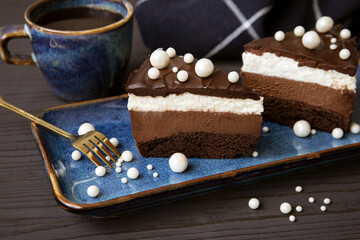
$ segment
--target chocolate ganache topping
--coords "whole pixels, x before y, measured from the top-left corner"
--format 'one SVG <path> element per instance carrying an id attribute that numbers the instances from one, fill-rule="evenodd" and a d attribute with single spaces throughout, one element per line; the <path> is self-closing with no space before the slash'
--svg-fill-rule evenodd
<path id="1" fill-rule="evenodd" d="M 259 96 L 248 88 L 241 80 L 235 83 L 231 83 L 228 79 L 228 75 L 225 71 L 215 68 L 212 74 L 208 77 L 202 78 L 197 75 L 195 71 L 195 65 L 198 60 L 195 60 L 191 63 L 185 63 L 183 57 L 177 56 L 171 58 L 168 66 L 160 70 L 160 76 L 154 80 L 148 77 L 148 71 L 152 66 L 150 62 L 150 56 L 146 59 L 139 69 L 134 71 L 129 77 L 126 88 L 128 93 L 131 93 L 140 96 L 166 96 L 170 94 L 176 94 L 178 95 L 186 92 L 194 94 L 221 97 L 246 99 L 249 98 L 255 100 L 260 100 Z M 185 70 L 188 74 L 188 79 L 184 82 L 180 82 L 177 78 L 177 73 L 173 72 L 174 67 L 178 67 L 178 71 Z"/>
<path id="2" fill-rule="evenodd" d="M 291 58 L 299 62 L 299 66 L 305 66 L 327 70 L 334 70 L 352 76 L 356 74 L 358 63 L 358 54 L 357 54 L 355 37 L 348 39 L 344 39 L 340 37 L 340 32 L 342 29 L 342 25 L 338 24 L 333 27 L 330 31 L 323 33 L 317 32 L 321 41 L 319 46 L 314 49 L 309 49 L 303 46 L 301 37 L 296 36 L 293 31 L 286 33 L 284 40 L 280 41 L 275 40 L 274 37 L 269 37 L 252 41 L 244 46 L 245 51 L 253 53 L 261 56 L 265 52 L 270 52 L 280 56 Z M 339 52 L 343 49 L 348 49 L 350 52 L 350 57 L 346 60 L 339 58 Z M 336 49 L 332 50 L 329 46 L 333 44 L 337 45 Z M 336 42 L 332 44 L 331 39 L 336 38 Z"/>

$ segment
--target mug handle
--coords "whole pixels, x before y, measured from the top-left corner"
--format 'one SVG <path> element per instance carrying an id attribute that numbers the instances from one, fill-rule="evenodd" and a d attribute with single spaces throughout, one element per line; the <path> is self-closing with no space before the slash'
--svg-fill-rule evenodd
<path id="1" fill-rule="evenodd" d="M 10 64 L 23 65 L 35 65 L 35 63 L 30 55 L 21 55 L 17 54 L 15 55 L 11 54 L 11 53 L 8 48 L 8 42 L 13 39 L 20 38 L 29 38 L 29 36 L 25 30 L 24 29 L 24 25 L 8 25 L 10 26 L 5 26 L 0 28 L 0 51 L 2 59 L 6 62 Z"/>

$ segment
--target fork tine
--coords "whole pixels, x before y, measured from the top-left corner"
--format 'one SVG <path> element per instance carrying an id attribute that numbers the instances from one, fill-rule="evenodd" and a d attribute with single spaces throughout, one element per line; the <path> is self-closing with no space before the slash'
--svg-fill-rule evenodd
<path id="1" fill-rule="evenodd" d="M 99 133 L 100 134 L 97 134 L 96 138 L 105 144 L 105 146 L 112 150 L 117 156 L 118 157 L 120 158 L 121 156 L 120 152 L 115 148 L 112 144 L 103 134 Z"/>
<path id="2" fill-rule="evenodd" d="M 73 146 L 84 154 L 97 166 L 102 166 L 101 164 L 96 158 L 86 147 L 81 147 L 83 148 L 74 145 Z"/>
<path id="3" fill-rule="evenodd" d="M 113 168 L 113 166 L 111 164 L 100 151 L 92 142 L 88 141 L 89 142 L 84 143 L 84 145 L 97 155 L 97 156 L 111 168 Z"/>
<path id="4" fill-rule="evenodd" d="M 93 138 L 92 137 L 91 142 L 94 144 L 98 147 L 104 152 L 105 152 L 107 156 L 108 156 L 116 163 L 117 161 L 109 151 L 98 138 Z"/>

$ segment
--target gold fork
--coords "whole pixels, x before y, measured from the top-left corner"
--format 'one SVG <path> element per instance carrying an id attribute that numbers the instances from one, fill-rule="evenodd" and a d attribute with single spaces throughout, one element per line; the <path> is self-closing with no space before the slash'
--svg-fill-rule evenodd
<path id="1" fill-rule="evenodd" d="M 105 136 L 101 133 L 97 131 L 91 131 L 83 135 L 74 135 L 63 130 L 41 119 L 36 117 L 9 103 L 4 100 L 0 94 L 0 106 L 12 111 L 29 120 L 64 137 L 73 141 L 72 143 L 73 147 L 77 149 L 88 157 L 95 165 L 100 166 L 102 165 L 98 160 L 93 153 L 94 153 L 104 162 L 112 169 L 112 165 L 106 158 L 103 154 L 104 152 L 112 160 L 116 163 L 117 161 L 108 149 L 115 153 L 118 158 L 122 155 L 119 152 Z"/>

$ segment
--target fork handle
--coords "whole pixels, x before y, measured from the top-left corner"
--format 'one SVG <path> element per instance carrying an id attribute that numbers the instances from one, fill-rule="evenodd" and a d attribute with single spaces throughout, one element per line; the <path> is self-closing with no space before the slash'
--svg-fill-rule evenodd
<path id="1" fill-rule="evenodd" d="M 0 94 L 0 106 L 1 106 L 35 123 L 64 137 L 72 140 L 76 140 L 76 136 L 61 129 L 39 118 L 38 118 L 31 114 L 26 112 L 23 110 L 5 101 Z"/>

